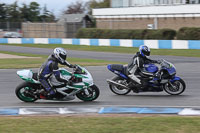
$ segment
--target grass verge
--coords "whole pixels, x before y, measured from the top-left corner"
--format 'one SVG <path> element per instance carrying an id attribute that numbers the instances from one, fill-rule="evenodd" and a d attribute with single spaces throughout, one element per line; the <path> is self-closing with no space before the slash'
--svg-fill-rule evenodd
<path id="1" fill-rule="evenodd" d="M 147 116 L 135 117 L 131 116 L 128 117 L 124 116 L 118 117 L 114 116 L 108 117 L 104 117 L 90 116 L 86 117 L 82 116 L 40 116 L 30 117 L 24 116 L 26 117 L 20 116 L 13 117 L 7 116 L 9 117 L 0 117 L 0 129 L 1 133 L 15 133 L 13 132 L 22 133 L 37 133 L 41 132 L 50 133 L 198 133 L 200 129 L 200 117 L 192 117 L 170 116 L 166 117 L 160 116 Z"/>
<path id="2" fill-rule="evenodd" d="M 41 58 L 25 59 L 0 59 L 0 69 L 5 69 L 22 68 L 33 68 L 40 67 L 45 60 L 46 60 L 48 56 L 42 55 L 28 54 L 20 53 L 10 52 L 0 51 L 0 53 L 4 53 L 7 54 L 23 56 L 34 57 L 39 57 Z M 78 64 L 84 66 L 97 66 L 106 65 L 111 63 L 112 64 L 116 64 L 120 63 L 121 64 L 123 62 L 115 62 L 102 60 L 90 59 L 71 58 L 66 59 L 72 64 Z"/>
<path id="3" fill-rule="evenodd" d="M 43 44 L 0 44 L 1 45 L 19 46 L 28 47 L 48 48 L 52 48 L 61 47 L 71 50 L 91 51 L 103 52 L 107 52 L 124 53 L 128 53 L 132 54 L 137 52 L 138 50 L 138 48 L 122 47 L 118 47 L 110 46 L 109 48 L 106 46 L 93 46 L 75 45 L 71 45 L 53 44 L 47 44 L 49 45 Z M 200 50 L 190 49 L 156 49 L 151 49 L 152 56 L 153 55 L 165 55 L 178 56 L 195 57 L 200 57 Z"/>

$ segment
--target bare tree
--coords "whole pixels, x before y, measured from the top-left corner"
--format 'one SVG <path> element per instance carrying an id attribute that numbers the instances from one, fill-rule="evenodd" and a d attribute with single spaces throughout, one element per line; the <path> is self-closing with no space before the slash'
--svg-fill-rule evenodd
<path id="1" fill-rule="evenodd" d="M 71 3 L 71 4 L 67 6 L 67 10 L 64 11 L 64 14 L 83 14 L 86 10 L 85 3 L 84 3 L 80 1 L 76 1 L 75 3 Z"/>
<path id="2" fill-rule="evenodd" d="M 97 8 L 109 8 L 110 6 L 110 4 L 111 0 L 90 0 L 86 3 L 87 7 L 87 10 L 88 14 L 92 14 L 92 9 Z"/>

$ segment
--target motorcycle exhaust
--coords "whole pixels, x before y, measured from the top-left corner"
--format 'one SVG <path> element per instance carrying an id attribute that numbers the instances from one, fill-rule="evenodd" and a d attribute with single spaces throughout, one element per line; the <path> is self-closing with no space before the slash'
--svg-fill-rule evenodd
<path id="1" fill-rule="evenodd" d="M 123 85 L 109 79 L 107 79 L 107 83 L 110 85 L 115 85 L 113 86 L 124 88 L 122 89 L 127 89 L 128 91 L 129 88 Z"/>

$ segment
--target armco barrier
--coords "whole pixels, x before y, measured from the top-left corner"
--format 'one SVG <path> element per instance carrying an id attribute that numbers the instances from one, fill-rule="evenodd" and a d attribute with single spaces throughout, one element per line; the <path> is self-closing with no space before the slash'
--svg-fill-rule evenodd
<path id="1" fill-rule="evenodd" d="M 56 38 L 0 38 L 0 43 L 4 43 L 13 44 L 11 43 L 20 44 L 66 44 L 79 45 L 98 46 L 113 46 L 132 47 L 138 47 L 141 45 L 146 45 L 150 47 L 150 48 L 159 49 L 200 49 L 200 40 L 137 40 L 119 39 L 84 39 L 70 38 L 66 39 Z"/>

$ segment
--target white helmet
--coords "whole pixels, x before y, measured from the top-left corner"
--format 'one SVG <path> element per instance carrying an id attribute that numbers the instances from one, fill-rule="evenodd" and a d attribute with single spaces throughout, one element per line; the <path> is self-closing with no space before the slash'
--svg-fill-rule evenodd
<path id="1" fill-rule="evenodd" d="M 64 63 L 67 57 L 67 53 L 65 49 L 61 48 L 55 48 L 53 52 L 54 56 L 60 63 Z"/>

